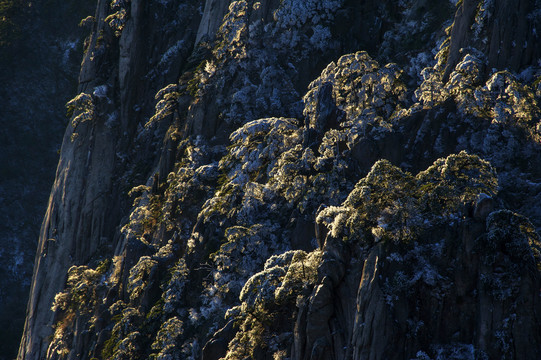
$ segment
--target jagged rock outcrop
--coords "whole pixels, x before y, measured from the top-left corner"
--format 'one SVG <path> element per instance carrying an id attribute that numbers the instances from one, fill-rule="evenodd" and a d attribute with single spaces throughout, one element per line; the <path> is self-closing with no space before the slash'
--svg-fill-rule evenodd
<path id="1" fill-rule="evenodd" d="M 444 30 L 430 31 L 441 18 L 452 17 L 449 2 L 404 1 L 376 6 L 373 1 L 230 1 L 183 2 L 101 1 L 83 65 L 80 94 L 67 104 L 73 120 L 66 134 L 56 180 L 40 242 L 26 327 L 19 358 L 77 359 L 238 359 L 251 358 L 338 359 L 527 357 L 539 351 L 539 239 L 535 229 L 541 222 L 541 213 L 531 200 L 541 198 L 538 185 L 539 139 L 539 65 L 530 61 L 529 79 L 504 71 L 485 72 L 487 49 L 466 49 L 455 62 L 454 28 L 459 28 L 461 13 L 470 2 L 460 4 L 449 40 L 442 45 L 434 64 L 427 56 Z M 354 35 L 360 20 L 359 8 L 367 11 L 365 24 L 375 24 L 374 37 Z M 407 47 L 392 47 L 409 35 L 414 42 L 409 60 Z M 382 44 L 378 60 L 361 50 Z M 408 33 L 408 26 L 418 23 L 422 30 Z M 394 24 L 378 21 L 391 13 Z M 380 62 L 397 55 L 399 64 Z M 160 41 L 156 40 L 162 28 L 169 29 Z M 126 204 L 130 196 L 136 196 L 132 209 Z"/>
<path id="2" fill-rule="evenodd" d="M 494 211 L 488 217 L 474 219 L 469 215 L 450 224 L 429 225 L 406 243 L 382 241 L 370 248 L 350 241 L 344 244 L 342 239 L 328 235 L 324 251 L 327 262 L 344 264 L 347 271 L 329 286 L 324 299 L 318 299 L 319 287 L 299 310 L 299 314 L 319 303 L 328 303 L 331 308 L 325 325 L 311 329 L 310 322 L 304 322 L 305 331 L 296 331 L 295 359 L 312 359 L 319 350 L 317 341 L 309 341 L 310 336 L 325 340 L 327 345 L 322 359 L 393 359 L 412 358 L 423 359 L 439 357 L 457 359 L 494 358 L 535 358 L 539 352 L 539 303 L 537 291 L 539 284 L 539 239 L 530 223 L 524 218 L 508 211 Z M 326 285 L 329 276 L 336 276 L 336 269 L 330 264 L 319 268 L 320 287 Z M 515 250 L 522 246 L 525 252 Z"/>
<path id="3" fill-rule="evenodd" d="M 541 20 L 539 10 L 539 3 L 535 1 L 488 1 L 464 0 L 459 4 L 451 32 L 449 51 L 446 74 L 449 74 L 460 60 L 463 52 L 473 48 L 478 50 L 486 55 L 486 73 L 490 73 L 492 69 L 506 69 L 517 72 L 537 62 L 541 57 L 541 38 L 536 31 Z"/>

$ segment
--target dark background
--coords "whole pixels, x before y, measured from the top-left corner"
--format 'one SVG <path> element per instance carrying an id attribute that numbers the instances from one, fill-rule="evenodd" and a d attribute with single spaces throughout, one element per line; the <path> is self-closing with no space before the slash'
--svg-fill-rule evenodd
<path id="1" fill-rule="evenodd" d="M 76 94 L 77 80 L 84 39 L 89 30 L 78 26 L 81 19 L 93 14 L 95 1 L 44 0 L 40 1 L 10 0 L 0 0 L 0 359 L 10 359 L 15 358 L 23 328 L 27 301 L 39 231 L 54 175 L 64 128 L 67 123 L 64 104 Z"/>

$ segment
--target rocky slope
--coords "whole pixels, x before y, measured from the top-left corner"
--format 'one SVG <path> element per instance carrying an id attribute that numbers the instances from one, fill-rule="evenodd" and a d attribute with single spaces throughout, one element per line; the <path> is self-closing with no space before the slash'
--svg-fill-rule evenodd
<path id="1" fill-rule="evenodd" d="M 246 359 L 524 359 L 541 353 L 539 297 L 541 262 L 540 224 L 540 73 L 538 27 L 541 21 L 541 4 L 537 1 L 400 1 L 298 0 L 236 1 L 99 0 L 95 16 L 84 20 L 93 27 L 86 44 L 77 96 L 67 104 L 72 120 L 65 133 L 57 174 L 40 237 L 19 359 Z"/>

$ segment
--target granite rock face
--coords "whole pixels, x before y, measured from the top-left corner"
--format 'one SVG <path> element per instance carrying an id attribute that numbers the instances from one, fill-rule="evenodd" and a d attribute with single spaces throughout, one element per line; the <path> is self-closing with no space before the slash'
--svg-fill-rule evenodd
<path id="1" fill-rule="evenodd" d="M 66 132 L 55 183 L 41 235 L 20 359 L 267 359 L 436 359 L 529 358 L 541 351 L 539 304 L 541 246 L 537 230 L 541 223 L 539 175 L 540 70 L 534 47 L 506 63 L 482 41 L 467 43 L 473 15 L 482 36 L 513 27 L 514 38 L 536 40 L 538 2 L 512 2 L 464 1 L 455 6 L 448 1 L 355 2 L 344 0 L 310 1 L 130 1 L 99 2 L 81 71 L 79 94 L 67 104 L 73 118 Z M 516 27 L 501 16 L 501 10 L 532 13 L 529 26 Z"/>
<path id="2" fill-rule="evenodd" d="M 16 358 L 23 327 L 39 230 L 54 176 L 63 131 L 67 123 L 64 105 L 73 95 L 77 86 L 77 79 L 85 30 L 78 27 L 80 19 L 93 10 L 95 4 L 89 1 L 70 2 L 54 0 L 45 2 L 3 1 L 0 8 L 0 228 L 0 360 Z"/>
<path id="3" fill-rule="evenodd" d="M 154 95 L 164 81 L 172 81 L 178 76 L 178 72 L 156 74 L 153 65 L 140 59 L 154 57 L 154 63 L 158 62 L 158 54 L 165 54 L 173 41 L 183 42 L 183 36 L 194 37 L 196 31 L 189 27 L 157 45 L 145 36 L 145 27 L 151 26 L 152 18 L 163 16 L 167 9 L 157 7 L 151 17 L 136 0 L 121 6 L 127 6 L 130 16 L 121 35 L 116 37 L 114 32 L 104 20 L 112 10 L 109 1 L 98 1 L 92 33 L 87 40 L 87 54 L 81 66 L 79 92 L 91 95 L 92 109 L 87 111 L 89 120 L 67 128 L 64 138 L 60 159 L 47 211 L 41 231 L 25 327 L 20 353 L 29 358 L 38 358 L 47 352 L 47 340 L 53 333 L 54 314 L 48 310 L 56 293 L 64 287 L 67 271 L 72 265 L 87 263 L 101 253 L 112 252 L 116 247 L 115 231 L 122 217 L 122 209 L 126 209 L 126 186 L 142 175 L 134 172 L 134 163 L 142 163 L 144 168 L 150 168 L 154 150 L 150 140 L 146 139 L 138 143 L 135 135 L 141 114 L 152 111 Z M 186 60 L 188 53 L 187 49 L 185 55 L 176 52 L 164 57 L 164 61 L 179 63 Z M 172 12 L 170 21 L 185 15 Z M 141 81 L 146 75 L 150 80 Z"/>
<path id="4" fill-rule="evenodd" d="M 506 69 L 517 72 L 538 61 L 541 56 L 541 41 L 537 31 L 540 16 L 536 1 L 517 1 L 513 2 L 501 1 L 486 1 L 464 0 L 457 9 L 452 30 L 447 70 L 448 72 L 460 61 L 462 49 L 475 48 L 486 55 L 487 73 L 493 69 Z"/>

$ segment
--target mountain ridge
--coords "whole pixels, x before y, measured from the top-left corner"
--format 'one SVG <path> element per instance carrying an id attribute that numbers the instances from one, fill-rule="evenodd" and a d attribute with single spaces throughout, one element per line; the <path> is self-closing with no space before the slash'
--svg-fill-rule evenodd
<path id="1" fill-rule="evenodd" d="M 372 1 L 205 1 L 123 1 L 99 1 L 81 69 L 79 95 L 67 104 L 72 117 L 65 134 L 57 174 L 41 233 L 19 359 L 82 359 L 101 358 L 210 359 L 273 358 L 278 359 L 529 358 L 540 352 L 538 300 L 541 243 L 535 229 L 541 224 L 538 183 L 540 98 L 539 39 L 533 30 L 540 22 L 539 1 L 499 2 L 465 0 L 454 5 L 449 2 L 406 1 L 379 3 Z M 525 43 L 518 51 L 509 38 L 499 39 L 495 29 Z M 510 14 L 527 15 L 526 26 L 515 27 Z M 492 49 L 500 46 L 510 52 L 504 59 Z M 384 65 L 383 61 L 396 57 L 408 62 Z M 489 40 L 469 40 L 472 32 Z"/>

